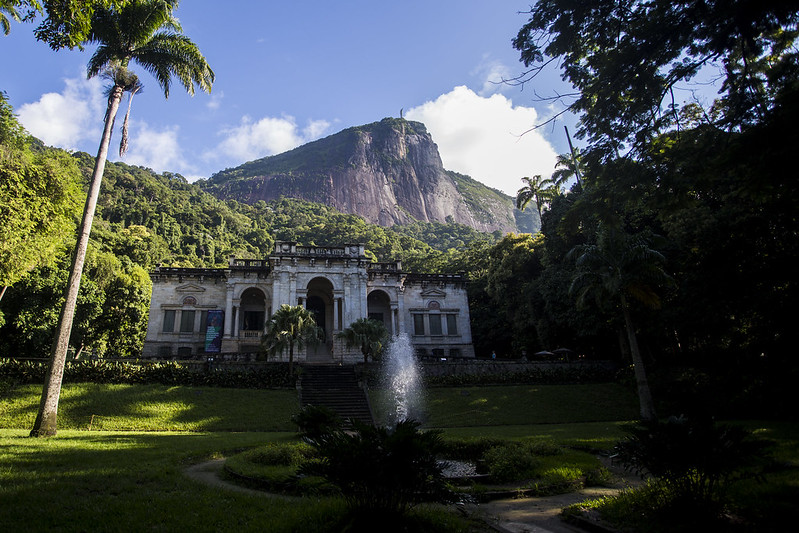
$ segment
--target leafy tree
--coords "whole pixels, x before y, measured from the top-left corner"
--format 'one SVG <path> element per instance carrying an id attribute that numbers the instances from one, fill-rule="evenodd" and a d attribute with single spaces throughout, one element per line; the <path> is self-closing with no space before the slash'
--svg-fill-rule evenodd
<path id="1" fill-rule="evenodd" d="M 284 303 L 273 315 L 266 326 L 266 331 L 262 338 L 262 346 L 268 354 L 273 356 L 278 353 L 282 353 L 287 350 L 289 355 L 289 373 L 293 375 L 294 348 L 301 349 L 307 344 L 314 344 L 319 342 L 320 332 L 312 312 L 301 306 L 291 306 Z"/>
<path id="2" fill-rule="evenodd" d="M 370 357 L 374 360 L 380 357 L 382 353 L 383 345 L 390 334 L 384 324 L 380 321 L 367 318 L 359 318 L 342 331 L 337 334 L 337 337 L 344 339 L 348 347 L 358 346 L 364 358 L 364 364 L 367 364 Z"/>
<path id="3" fill-rule="evenodd" d="M 488 354 L 495 349 L 500 356 L 509 357 L 524 350 L 533 353 L 539 345 L 537 336 L 535 307 L 537 294 L 535 288 L 536 280 L 540 276 L 543 239 L 540 234 L 533 236 L 529 234 L 509 234 L 485 252 L 486 262 L 484 273 L 474 279 L 469 288 L 470 308 L 476 352 Z"/>
<path id="4" fill-rule="evenodd" d="M 195 44 L 178 32 L 182 29 L 173 14 L 177 0 L 133 0 L 120 8 L 97 8 L 91 20 L 91 29 L 86 41 L 99 44 L 89 63 L 88 74 L 90 78 L 102 72 L 113 82 L 109 90 L 104 130 L 95 164 L 68 283 L 64 305 L 52 351 L 50 368 L 47 374 L 38 415 L 30 436 L 50 436 L 56 433 L 57 408 L 64 365 L 85 256 L 114 122 L 123 93 L 140 87 L 137 76 L 128 70 L 129 62 L 134 61 L 153 74 L 168 98 L 172 75 L 176 77 L 190 94 L 194 94 L 195 86 L 209 92 L 215 76 Z"/>
<path id="5" fill-rule="evenodd" d="M 37 265 L 49 264 L 66 243 L 66 238 L 74 229 L 79 207 L 78 200 L 80 192 L 80 173 L 72 158 L 63 151 L 38 148 L 30 149 L 34 140 L 26 134 L 14 116 L 4 94 L 0 93 L 0 300 L 6 287 L 15 283 L 26 273 Z"/>
<path id="6" fill-rule="evenodd" d="M 579 135 L 589 138 L 593 152 L 590 159 L 614 156 L 624 150 L 626 144 L 637 152 L 654 139 L 659 132 L 681 125 L 678 103 L 674 93 L 677 84 L 697 78 L 705 67 L 718 66 L 721 74 L 721 105 L 704 114 L 725 130 L 758 123 L 781 101 L 797 90 L 794 80 L 799 69 L 799 56 L 794 45 L 799 14 L 791 3 L 778 0 L 768 0 L 754 3 L 748 0 L 689 0 L 685 2 L 629 0 L 593 0 L 576 3 L 569 0 L 540 0 L 531 8 L 528 21 L 513 40 L 513 46 L 520 51 L 522 62 L 530 69 L 518 78 L 522 82 L 533 78 L 550 62 L 559 61 L 564 78 L 579 91 L 568 108 L 581 116 Z"/>
<path id="7" fill-rule="evenodd" d="M 650 307 L 660 307 L 660 299 L 655 289 L 671 280 L 662 267 L 665 260 L 662 254 L 650 248 L 647 241 L 640 237 L 631 237 L 618 230 L 602 228 L 599 233 L 596 244 L 579 245 L 571 251 L 576 260 L 578 271 L 572 282 L 570 291 L 577 296 L 578 305 L 584 305 L 589 295 L 593 295 L 599 304 L 616 300 L 623 316 L 634 367 L 642 419 L 646 421 L 656 420 L 656 413 L 632 318 L 630 297 Z"/>
<path id="8" fill-rule="evenodd" d="M 91 28 L 92 17 L 97 9 L 106 8 L 121 8 L 130 0 L 41 0 L 0 0 L 0 26 L 6 35 L 10 32 L 10 25 L 6 13 L 15 21 L 30 21 L 41 15 L 47 15 L 35 30 L 36 39 L 48 43 L 55 51 L 64 48 L 80 48 L 87 38 Z"/>

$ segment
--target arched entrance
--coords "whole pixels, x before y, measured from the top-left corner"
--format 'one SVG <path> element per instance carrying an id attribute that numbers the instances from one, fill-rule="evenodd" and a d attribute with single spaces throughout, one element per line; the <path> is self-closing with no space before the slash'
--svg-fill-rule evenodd
<path id="1" fill-rule="evenodd" d="M 369 293 L 367 297 L 367 302 L 368 318 L 382 322 L 386 328 L 390 333 L 394 333 L 392 326 L 393 317 L 390 302 L 390 298 L 386 292 L 376 289 Z"/>
<path id="2" fill-rule="evenodd" d="M 264 331 L 266 321 L 269 317 L 267 315 L 267 298 L 262 290 L 255 288 L 248 288 L 241 295 L 238 316 L 237 318 L 240 343 L 240 351 L 245 352 L 256 352 L 260 350 L 260 343 L 261 337 Z"/>
<path id="3" fill-rule="evenodd" d="M 309 346 L 307 350 L 307 361 L 315 363 L 332 363 L 333 323 L 333 285 L 331 281 L 322 277 L 318 277 L 311 280 L 307 286 L 307 295 L 304 307 L 313 313 L 318 327 L 322 328 L 324 335 L 323 343 L 315 347 Z"/>

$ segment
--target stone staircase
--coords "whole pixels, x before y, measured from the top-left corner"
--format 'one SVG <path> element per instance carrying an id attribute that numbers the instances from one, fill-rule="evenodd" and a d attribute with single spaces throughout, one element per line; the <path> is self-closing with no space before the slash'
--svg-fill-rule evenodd
<path id="1" fill-rule="evenodd" d="M 327 407 L 338 414 L 343 419 L 353 419 L 370 424 L 374 423 L 366 391 L 359 383 L 353 366 L 327 365 L 305 365 L 298 384 L 300 401 L 301 406 L 311 405 Z"/>

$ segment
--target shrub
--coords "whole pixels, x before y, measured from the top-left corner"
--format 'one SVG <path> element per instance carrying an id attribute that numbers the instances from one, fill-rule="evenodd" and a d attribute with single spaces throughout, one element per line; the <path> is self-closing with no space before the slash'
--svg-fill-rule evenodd
<path id="1" fill-rule="evenodd" d="M 303 464 L 314 460 L 315 451 L 312 447 L 304 443 L 271 443 L 271 444 L 243 452 L 228 459 L 225 465 L 226 472 L 249 485 L 269 491 L 299 495 L 314 495 L 330 493 L 331 488 L 321 478 L 300 476 L 297 471 Z"/>
<path id="2" fill-rule="evenodd" d="M 630 428 L 631 435 L 615 446 L 619 459 L 628 469 L 636 471 L 641 476 L 653 476 L 659 480 L 659 485 L 665 492 L 663 501 L 685 513 L 700 515 L 717 515 L 722 511 L 725 493 L 729 484 L 745 475 L 744 468 L 753 464 L 762 449 L 762 443 L 750 439 L 748 433 L 740 427 L 714 424 L 710 419 L 689 419 L 682 417 L 672 417 L 664 422 L 655 422 Z"/>
<path id="3" fill-rule="evenodd" d="M 312 442 L 317 440 L 323 435 L 337 430 L 342 427 L 342 420 L 335 412 L 328 408 L 321 406 L 308 405 L 302 408 L 300 412 L 292 416 L 291 420 L 298 426 L 300 436 L 304 439 Z"/>
<path id="4" fill-rule="evenodd" d="M 581 469 L 573 467 L 567 467 L 562 467 L 552 468 L 543 472 L 538 480 L 531 484 L 529 488 L 533 489 L 533 493 L 537 496 L 544 496 L 567 493 L 580 489 L 583 485 L 582 477 L 583 473 Z"/>
<path id="5" fill-rule="evenodd" d="M 335 430 L 324 434 L 312 443 L 320 459 L 316 462 L 307 463 L 300 469 L 301 473 L 321 476 L 338 487 L 352 509 L 370 516 L 385 514 L 396 516 L 402 515 L 415 505 L 425 501 L 445 501 L 449 499 L 437 457 L 441 449 L 441 433 L 437 431 L 419 432 L 419 423 L 412 420 L 404 420 L 391 429 L 366 425 L 353 421 L 354 431 Z"/>
<path id="6" fill-rule="evenodd" d="M 206 369 L 206 371 L 192 371 L 188 365 L 175 361 L 72 360 L 65 363 L 64 383 L 90 382 L 101 384 L 150 384 L 247 388 L 279 388 L 292 387 L 295 381 L 289 374 L 286 364 L 273 364 L 263 368 L 247 371 L 228 370 L 223 368 Z M 48 362 L 10 359 L 0 359 L 0 379 L 16 384 L 43 383 Z"/>
<path id="7" fill-rule="evenodd" d="M 448 459 L 477 462 L 482 460 L 485 453 L 493 447 L 501 445 L 504 441 L 501 439 L 489 437 L 469 438 L 461 438 L 447 437 L 442 442 L 442 455 Z"/>
<path id="8" fill-rule="evenodd" d="M 489 474 L 494 482 L 500 483 L 525 479 L 536 477 L 541 463 L 534 452 L 530 443 L 509 442 L 489 449 L 484 455 L 484 462 Z"/>

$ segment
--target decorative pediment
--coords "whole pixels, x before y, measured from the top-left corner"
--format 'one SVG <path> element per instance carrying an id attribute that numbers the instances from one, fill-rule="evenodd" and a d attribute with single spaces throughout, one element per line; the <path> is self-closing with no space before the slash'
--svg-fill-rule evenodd
<path id="1" fill-rule="evenodd" d="M 180 286 L 175 289 L 178 292 L 185 293 L 189 293 L 193 292 L 200 293 L 207 291 L 205 288 L 194 284 L 186 284 Z"/>
<path id="2" fill-rule="evenodd" d="M 425 298 L 446 298 L 446 292 L 436 288 L 428 288 L 421 292 L 421 296 Z"/>

